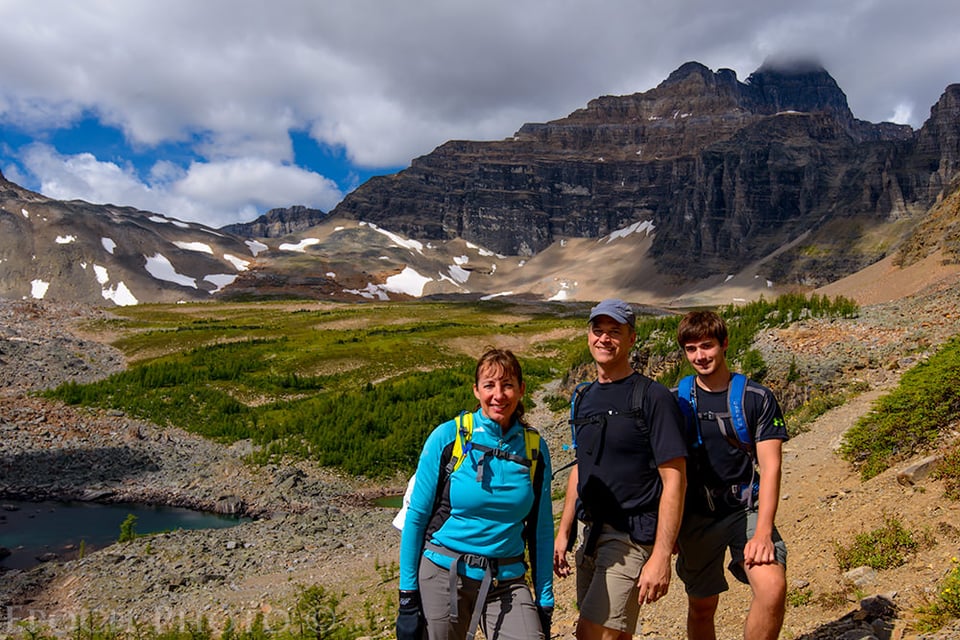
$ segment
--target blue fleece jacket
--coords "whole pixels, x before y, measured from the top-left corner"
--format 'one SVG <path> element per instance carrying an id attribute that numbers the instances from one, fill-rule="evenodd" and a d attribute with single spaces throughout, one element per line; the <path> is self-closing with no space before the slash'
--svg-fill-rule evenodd
<path id="1" fill-rule="evenodd" d="M 534 495 L 529 469 L 513 461 L 485 456 L 482 483 L 477 482 L 477 466 L 482 454 L 475 447 L 450 478 L 450 516 L 431 538 L 431 542 L 458 553 L 471 553 L 493 558 L 515 557 L 524 555 L 523 521 L 533 505 Z M 424 549 L 424 536 L 432 514 L 442 450 L 456 438 L 456 422 L 452 420 L 440 425 L 428 436 L 420 457 L 401 539 L 400 558 L 400 590 L 418 589 L 418 570 L 421 554 L 439 566 L 449 568 L 452 562 L 449 557 Z M 535 600 L 542 606 L 554 606 L 552 563 L 553 545 L 553 525 L 550 483 L 552 472 L 547 446 L 541 437 L 539 465 L 544 465 L 536 535 L 536 558 L 532 558 Z M 498 448 L 526 458 L 523 427 L 515 422 L 504 435 L 499 424 L 485 417 L 479 409 L 473 415 L 472 443 Z M 506 580 L 523 576 L 525 568 L 522 562 L 500 565 L 497 579 Z M 474 579 L 482 579 L 483 570 L 461 564 L 458 572 Z"/>

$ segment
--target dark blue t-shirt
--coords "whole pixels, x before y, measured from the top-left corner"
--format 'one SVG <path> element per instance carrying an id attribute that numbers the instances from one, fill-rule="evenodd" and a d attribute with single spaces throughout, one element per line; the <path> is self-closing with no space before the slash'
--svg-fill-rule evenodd
<path id="1" fill-rule="evenodd" d="M 673 459 L 687 456 L 687 449 L 682 429 L 683 419 L 673 394 L 660 383 L 650 381 L 643 402 L 643 429 L 631 411 L 631 398 L 635 384 L 641 377 L 636 372 L 626 378 L 608 383 L 596 382 L 588 387 L 576 404 L 577 456 L 579 479 L 578 490 L 581 518 L 594 522 L 602 522 L 629 533 L 635 542 L 646 544 L 653 542 L 656 530 L 657 512 L 662 486 L 657 466 Z"/>
<path id="2" fill-rule="evenodd" d="M 701 511 L 705 506 L 702 490 L 705 486 L 721 496 L 735 485 L 744 485 L 759 481 L 759 473 L 755 466 L 754 456 L 727 438 L 724 433 L 735 434 L 729 412 L 727 391 L 711 392 L 695 386 L 696 404 L 703 446 L 701 452 L 694 451 L 688 469 L 688 504 Z M 787 440 L 788 436 L 781 408 L 771 390 L 749 379 L 745 390 L 743 406 L 746 423 L 754 442 L 772 439 Z M 731 511 L 739 506 L 731 502 L 724 504 L 715 501 L 714 510 Z M 720 426 L 721 419 L 724 423 L 724 432 Z"/>

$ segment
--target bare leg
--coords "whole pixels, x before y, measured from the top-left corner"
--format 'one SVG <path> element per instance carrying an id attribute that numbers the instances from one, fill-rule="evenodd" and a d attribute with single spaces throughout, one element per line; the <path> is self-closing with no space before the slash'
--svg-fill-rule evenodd
<path id="1" fill-rule="evenodd" d="M 716 640 L 716 634 L 714 621 L 719 599 L 719 594 L 705 598 L 696 598 L 688 597 L 687 635 L 689 640 Z"/>
<path id="2" fill-rule="evenodd" d="M 782 627 L 784 618 L 786 590 L 785 567 L 777 562 L 773 564 L 753 565 L 745 570 L 753 593 L 750 609 L 745 623 L 744 640 L 776 640 Z"/>
<path id="3" fill-rule="evenodd" d="M 631 640 L 632 634 L 628 632 L 622 632 L 596 624 L 581 617 L 578 621 L 575 633 L 577 640 Z"/>

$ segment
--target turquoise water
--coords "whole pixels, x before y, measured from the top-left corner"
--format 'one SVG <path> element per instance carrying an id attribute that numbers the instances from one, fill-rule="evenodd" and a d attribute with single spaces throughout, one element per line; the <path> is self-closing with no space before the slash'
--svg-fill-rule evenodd
<path id="1" fill-rule="evenodd" d="M 9 556 L 0 559 L 0 568 L 29 568 L 39 563 L 38 556 L 51 553 L 57 554 L 61 560 L 75 558 L 82 542 L 87 553 L 116 542 L 120 534 L 120 527 L 130 513 L 137 517 L 134 530 L 138 535 L 180 529 L 202 529 L 231 527 L 241 523 L 244 519 L 179 508 L 131 504 L 104 504 L 85 502 L 29 502 L 0 500 L 0 546 L 11 552 Z"/>

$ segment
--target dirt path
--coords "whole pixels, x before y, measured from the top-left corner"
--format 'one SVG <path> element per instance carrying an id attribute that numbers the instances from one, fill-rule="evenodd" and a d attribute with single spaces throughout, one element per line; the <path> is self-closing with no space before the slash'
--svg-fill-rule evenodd
<path id="1" fill-rule="evenodd" d="M 835 638 L 839 619 L 860 609 L 860 597 L 888 594 L 901 609 L 900 618 L 894 624 L 897 637 L 911 638 L 908 628 L 912 609 L 925 600 L 956 554 L 960 528 L 960 508 L 943 500 L 941 484 L 928 479 L 915 488 L 899 484 L 893 469 L 864 484 L 850 466 L 835 453 L 843 435 L 889 389 L 877 388 L 862 394 L 817 419 L 806 432 L 785 443 L 783 492 L 776 522 L 789 547 L 788 592 L 810 594 L 810 601 L 800 606 L 788 606 L 781 638 Z M 910 531 L 934 533 L 937 544 L 909 559 L 904 567 L 878 572 L 871 582 L 859 588 L 844 583 L 834 553 L 836 543 L 849 544 L 856 534 L 882 526 L 886 515 L 895 516 Z M 681 582 L 675 576 L 668 597 L 642 611 L 637 637 L 651 640 L 667 640 L 685 637 L 686 600 Z M 732 581 L 730 590 L 722 595 L 717 618 L 718 640 L 742 639 L 742 626 L 750 600 L 750 588 Z M 576 618 L 574 582 L 572 578 L 557 582 L 558 605 L 555 620 L 555 635 L 572 638 Z"/>

